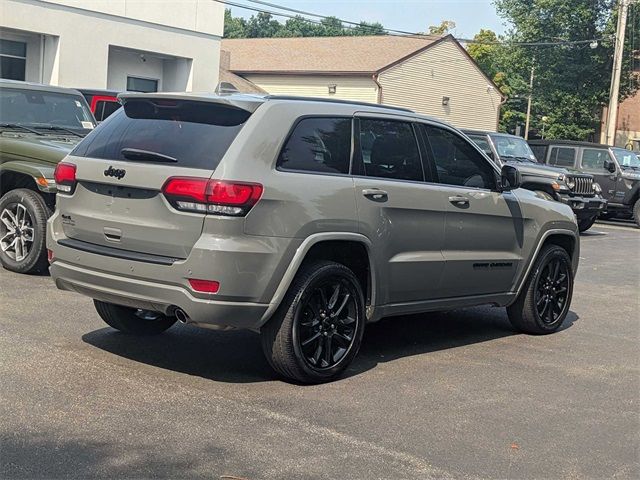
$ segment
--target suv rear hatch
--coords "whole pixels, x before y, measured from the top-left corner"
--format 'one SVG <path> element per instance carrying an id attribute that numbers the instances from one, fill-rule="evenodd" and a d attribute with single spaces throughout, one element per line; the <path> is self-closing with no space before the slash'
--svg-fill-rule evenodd
<path id="1" fill-rule="evenodd" d="M 246 103 L 242 109 L 232 101 L 218 97 L 197 101 L 184 96 L 151 95 L 127 95 L 122 98 L 124 107 L 113 114 L 81 142 L 60 167 L 57 180 L 59 184 L 58 206 L 65 235 L 71 241 L 69 245 L 80 249 L 117 250 L 142 254 L 142 258 L 167 257 L 172 260 L 186 258 L 201 234 L 206 211 L 198 210 L 196 203 L 176 202 L 162 191 L 169 178 L 180 177 L 206 183 L 258 103 Z"/>

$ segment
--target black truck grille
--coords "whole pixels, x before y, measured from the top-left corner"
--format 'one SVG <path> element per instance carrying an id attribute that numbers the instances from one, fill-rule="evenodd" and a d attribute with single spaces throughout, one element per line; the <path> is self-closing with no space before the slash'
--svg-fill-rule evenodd
<path id="1" fill-rule="evenodd" d="M 593 184 L 593 178 L 585 177 L 572 177 L 571 179 L 574 183 L 574 187 L 571 189 L 572 193 L 580 195 L 594 195 Z"/>

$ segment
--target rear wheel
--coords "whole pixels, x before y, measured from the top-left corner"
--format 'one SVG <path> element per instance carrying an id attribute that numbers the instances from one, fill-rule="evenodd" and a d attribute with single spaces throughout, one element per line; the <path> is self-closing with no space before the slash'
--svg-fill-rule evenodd
<path id="1" fill-rule="evenodd" d="M 29 189 L 16 189 L 8 192 L 0 200 L 0 261 L 6 269 L 19 273 L 34 273 L 44 271 L 48 267 L 45 238 L 46 224 L 51 212 L 41 195 Z"/>
<path id="2" fill-rule="evenodd" d="M 591 217 L 578 220 L 578 224 L 579 232 L 584 232 L 588 230 L 592 227 L 596 220 L 597 216 L 593 216 L 595 217 Z"/>
<path id="3" fill-rule="evenodd" d="M 573 288 L 573 273 L 570 256 L 563 248 L 556 245 L 546 245 L 542 249 L 526 282 L 520 294 L 515 302 L 507 308 L 509 319 L 514 327 L 523 332 L 531 334 L 546 334 L 555 332 L 562 324 L 569 310 Z"/>
<path id="4" fill-rule="evenodd" d="M 349 365 L 358 352 L 362 339 L 365 320 L 364 298 L 360 284 L 351 270 L 340 264 L 328 261 L 319 261 L 303 266 L 291 285 L 279 309 L 262 330 L 262 345 L 267 360 L 278 373 L 292 380 L 304 383 L 319 383 L 333 380 Z"/>
<path id="5" fill-rule="evenodd" d="M 111 327 L 122 332 L 135 335 L 153 335 L 162 333 L 173 325 L 176 321 L 176 317 L 169 317 L 157 312 L 154 312 L 121 306 L 105 302 L 94 300 L 94 304 L 97 312 L 102 319 Z"/>
<path id="6" fill-rule="evenodd" d="M 640 197 L 635 203 L 633 209 L 633 216 L 634 220 L 638 227 L 640 227 Z"/>

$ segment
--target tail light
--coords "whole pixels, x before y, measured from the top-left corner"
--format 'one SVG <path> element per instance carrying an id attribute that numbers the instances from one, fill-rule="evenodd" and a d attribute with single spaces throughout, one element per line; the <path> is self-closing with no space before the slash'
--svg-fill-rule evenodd
<path id="1" fill-rule="evenodd" d="M 68 162 L 61 162 L 57 164 L 54 174 L 57 190 L 64 193 L 72 194 L 75 188 L 77 182 L 76 177 L 76 165 Z"/>
<path id="2" fill-rule="evenodd" d="M 218 281 L 205 280 L 197 279 L 187 279 L 192 289 L 195 291 L 206 293 L 218 293 L 220 285 Z"/>
<path id="3" fill-rule="evenodd" d="M 193 177 L 171 177 L 165 183 L 162 189 L 163 193 L 172 206 L 178 210 L 229 216 L 245 216 L 261 197 L 263 190 L 263 186 L 259 184 L 215 180 Z"/>

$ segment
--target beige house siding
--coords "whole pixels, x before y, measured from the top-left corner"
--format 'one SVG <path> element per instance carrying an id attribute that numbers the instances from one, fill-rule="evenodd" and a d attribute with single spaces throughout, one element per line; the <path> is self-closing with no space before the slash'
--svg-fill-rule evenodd
<path id="1" fill-rule="evenodd" d="M 445 40 L 406 60 L 380 73 L 379 82 L 382 86 L 382 103 L 410 108 L 417 112 L 433 116 L 450 123 L 456 127 L 496 131 L 501 94 L 495 90 L 473 62 L 451 40 Z M 448 106 L 442 105 L 443 97 L 450 97 Z"/>
<path id="2" fill-rule="evenodd" d="M 371 77 L 363 76 L 339 76 L 317 75 L 291 75 L 283 74 L 279 75 L 273 74 L 242 74 L 242 76 L 270 94 L 291 95 L 310 97 L 321 97 L 377 103 L 378 90 L 377 86 Z M 336 94 L 329 94 L 328 85 L 336 85 Z"/>

